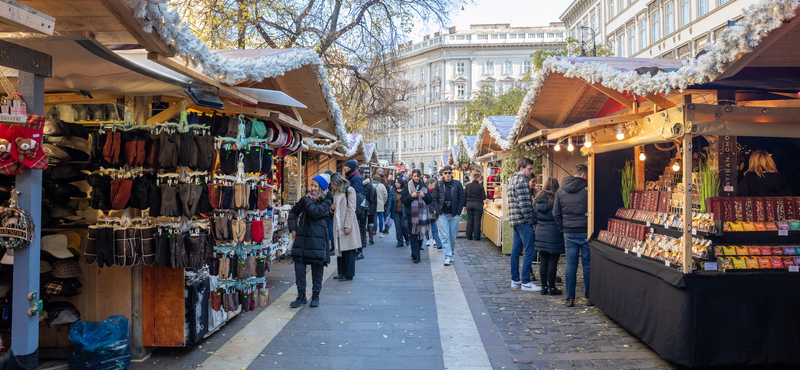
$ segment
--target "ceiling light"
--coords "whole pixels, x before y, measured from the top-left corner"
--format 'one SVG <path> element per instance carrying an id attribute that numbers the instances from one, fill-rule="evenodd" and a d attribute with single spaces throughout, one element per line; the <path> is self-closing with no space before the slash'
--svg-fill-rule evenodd
<path id="1" fill-rule="evenodd" d="M 567 149 L 570 153 L 571 152 L 574 150 L 574 147 L 571 140 L 571 137 L 568 138 L 568 144 Z"/>
<path id="2" fill-rule="evenodd" d="M 554 148 L 555 151 L 560 151 L 561 147 L 560 144 L 560 140 L 558 140 Z"/>
<path id="3" fill-rule="evenodd" d="M 617 140 L 622 140 L 626 137 L 625 136 L 622 131 L 622 127 L 623 126 L 619 125 L 617 127 L 617 134 L 616 136 Z"/>
<path id="4" fill-rule="evenodd" d="M 646 160 L 646 156 L 644 152 L 645 151 L 641 151 L 639 155 L 639 159 L 640 161 L 644 161 Z"/>

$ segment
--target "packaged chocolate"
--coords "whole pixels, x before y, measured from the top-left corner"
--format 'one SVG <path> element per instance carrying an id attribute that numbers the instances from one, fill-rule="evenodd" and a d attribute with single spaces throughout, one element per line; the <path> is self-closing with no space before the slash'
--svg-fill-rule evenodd
<path id="1" fill-rule="evenodd" d="M 785 269 L 791 266 L 796 266 L 795 261 L 795 257 L 784 257 L 782 258 Z"/>
<path id="2" fill-rule="evenodd" d="M 776 215 L 777 217 L 776 208 L 776 202 L 774 198 L 765 198 L 765 207 L 766 221 L 771 222 L 777 221 L 776 220 Z"/>
<path id="3" fill-rule="evenodd" d="M 796 255 L 800 255 L 800 246 L 795 246 Z"/>
<path id="4" fill-rule="evenodd" d="M 731 231 L 735 232 L 740 231 L 744 231 L 744 229 L 743 225 L 741 221 L 735 221 L 737 222 L 732 222 L 730 226 L 731 226 Z"/>
<path id="5" fill-rule="evenodd" d="M 776 221 L 782 221 L 786 220 L 786 202 L 785 198 L 778 198 L 775 200 L 776 204 L 776 208 L 775 206 L 776 214 Z"/>
<path id="6" fill-rule="evenodd" d="M 784 253 L 783 248 L 781 247 L 771 247 L 772 253 L 772 255 L 783 255 Z"/>
<path id="7" fill-rule="evenodd" d="M 726 232 L 731 232 L 732 230 L 731 225 L 733 224 L 730 222 L 724 222 L 723 225 L 723 231 Z"/>
<path id="8" fill-rule="evenodd" d="M 766 227 L 764 222 L 755 222 L 754 225 L 756 231 L 766 231 Z"/>
<path id="9" fill-rule="evenodd" d="M 765 224 L 767 231 L 778 231 L 778 228 L 776 223 L 774 222 L 765 222 Z"/>
<path id="10" fill-rule="evenodd" d="M 800 219 L 800 197 L 794 197 L 790 199 L 794 204 L 795 211 L 795 215 L 797 219 Z"/>
<path id="11" fill-rule="evenodd" d="M 771 261 L 770 257 L 758 257 L 759 268 L 763 269 L 767 269 L 771 268 Z"/>
<path id="12" fill-rule="evenodd" d="M 793 247 L 783 247 L 783 254 L 786 255 L 796 255 L 796 248 L 792 246 Z"/>
<path id="13" fill-rule="evenodd" d="M 747 269 L 746 262 L 744 258 L 745 257 L 731 257 L 734 269 Z"/>
<path id="14" fill-rule="evenodd" d="M 800 266 L 800 257 L 794 257 L 795 264 L 796 266 Z"/>
<path id="15" fill-rule="evenodd" d="M 732 257 L 718 257 L 717 260 L 719 269 L 725 271 L 723 270 L 731 269 L 733 268 L 733 264 Z"/>
<path id="16" fill-rule="evenodd" d="M 761 255 L 761 253 L 760 248 L 756 246 L 748 246 L 748 251 L 749 255 L 756 255 L 754 256 Z"/>
<path id="17" fill-rule="evenodd" d="M 778 221 L 776 223 L 779 230 L 790 230 L 790 226 L 789 222 L 785 221 Z"/>
<path id="18" fill-rule="evenodd" d="M 741 256 L 749 255 L 749 250 L 747 246 L 734 246 L 736 253 L 736 255 Z"/>
<path id="19" fill-rule="evenodd" d="M 734 209 L 734 220 L 737 221 L 745 221 L 744 214 L 744 199 L 746 198 L 737 197 L 733 199 Z"/>
<path id="20" fill-rule="evenodd" d="M 724 221 L 735 221 L 735 218 L 733 216 L 733 202 L 732 198 L 724 198 L 721 202 L 722 212 Z"/>
<path id="21" fill-rule="evenodd" d="M 758 197 L 759 198 L 754 198 L 754 213 L 755 221 L 758 222 L 762 222 L 766 221 L 765 210 L 765 202 L 764 198 Z"/>
<path id="22" fill-rule="evenodd" d="M 753 222 L 745 222 L 741 223 L 743 224 L 744 231 L 756 231 L 756 229 Z"/>
<path id="23" fill-rule="evenodd" d="M 758 258 L 754 256 L 747 256 L 749 257 L 745 257 L 746 267 L 748 269 L 755 269 L 759 268 Z"/>
<path id="24" fill-rule="evenodd" d="M 783 261 L 784 260 L 780 257 L 770 257 L 770 264 L 771 268 L 775 269 L 779 269 L 784 268 Z"/>
<path id="25" fill-rule="evenodd" d="M 795 203 L 792 198 L 784 198 L 786 214 L 786 220 L 793 220 L 797 219 L 796 209 L 795 207 Z"/>
<path id="26" fill-rule="evenodd" d="M 755 221 L 754 214 L 754 209 L 753 198 L 743 198 L 744 210 L 744 221 L 751 222 Z"/>
<path id="27" fill-rule="evenodd" d="M 760 247 L 762 257 L 763 256 L 771 256 L 772 254 L 772 248 L 770 247 L 762 247 L 764 246 Z"/>
<path id="28" fill-rule="evenodd" d="M 736 254 L 736 250 L 734 246 L 722 246 L 723 250 L 723 254 L 726 256 L 735 256 Z"/>
<path id="29" fill-rule="evenodd" d="M 720 256 L 724 255 L 724 253 L 723 246 L 717 245 L 718 246 L 714 246 L 714 255 L 716 256 Z"/>
<path id="30" fill-rule="evenodd" d="M 793 221 L 789 221 L 791 231 L 796 231 L 800 230 L 800 221 L 796 220 L 791 220 Z"/>

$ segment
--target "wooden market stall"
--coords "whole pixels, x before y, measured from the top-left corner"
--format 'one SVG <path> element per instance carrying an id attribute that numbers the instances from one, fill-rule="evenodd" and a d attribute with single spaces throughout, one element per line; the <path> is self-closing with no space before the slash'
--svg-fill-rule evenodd
<path id="1" fill-rule="evenodd" d="M 74 2 L 56 0 L 47 2 L 21 1 L 36 9 L 20 7 L 24 12 L 36 15 L 45 13 L 56 17 L 49 24 L 51 36 L 27 34 L 7 23 L 0 25 L 5 50 L 29 50 L 28 55 L 38 55 L 45 51 L 52 56 L 52 71 L 44 74 L 38 86 L 44 101 L 25 98 L 32 108 L 28 112 L 45 113 L 42 107 L 48 105 L 48 122 L 59 120 L 93 135 L 112 126 L 130 125 L 140 129 L 171 124 L 181 133 L 180 124 L 170 123 L 190 117 L 241 116 L 267 123 L 287 136 L 284 145 L 297 138 L 327 142 L 348 141 L 333 96 L 321 88 L 327 84 L 311 59 L 307 64 L 288 66 L 274 75 L 254 76 L 232 81 L 208 77 L 185 63 L 192 55 L 175 55 L 162 38 L 167 36 L 144 29 L 146 20 L 135 18 L 128 2 L 109 0 Z M 81 255 L 77 260 L 82 271 L 80 294 L 67 297 L 52 294 L 50 301 L 71 303 L 80 313 L 80 319 L 86 321 L 102 321 L 115 314 L 130 318 L 132 357 L 143 358 L 154 347 L 175 347 L 188 345 L 185 335 L 185 269 L 136 265 L 103 267 L 85 262 L 88 226 L 95 224 L 102 213 L 87 207 L 90 197 L 70 199 L 71 219 L 82 219 L 74 223 L 58 224 L 41 231 L 48 233 L 78 231 Z M 40 357 L 66 357 L 75 345 L 66 338 L 70 327 L 41 325 L 35 334 L 19 335 L 13 323 L 12 346 L 23 341 L 36 343 Z M 275 185 L 303 183 L 302 150 L 292 149 L 278 154 L 285 147 L 269 144 L 276 152 Z M 306 52 L 301 50 L 247 51 L 217 51 L 224 58 L 251 58 L 255 64 L 265 63 L 280 67 L 281 60 Z M 87 146 L 81 148 L 88 161 L 51 161 L 52 168 L 75 166 L 80 177 L 97 170 L 96 153 Z M 11 82 L 21 88 L 26 86 L 27 70 L 12 64 Z M 209 103 L 187 97 L 187 93 L 207 92 L 213 98 L 218 98 L 220 106 L 209 108 Z M 295 175 L 282 165 L 292 157 L 298 166 Z M 97 110 L 90 121 L 81 117 L 87 106 Z M 275 196 L 277 200 L 290 200 L 286 188 Z M 128 211 L 110 211 L 107 216 L 119 217 Z M 86 194 L 93 190 L 91 186 L 81 184 L 80 190 Z M 46 221 L 40 221 L 38 208 L 34 214 L 37 227 Z M 49 142 L 60 149 L 69 145 L 65 142 Z M 14 323 L 27 317 L 22 314 L 14 314 Z M 156 15 L 148 13 L 149 21 L 161 21 Z M 275 225 L 276 236 L 280 236 L 280 220 Z M 192 120 L 189 127 L 204 131 Z M 132 114 L 124 118 L 121 105 Z M 297 196 L 303 193 L 302 187 L 293 191 Z M 143 215 L 133 209 L 132 216 Z M 37 278 L 39 264 L 37 259 L 35 265 Z M 46 186 L 43 198 L 49 198 Z M 49 140 L 46 127 L 44 140 Z M 15 296 L 15 303 L 24 300 Z"/>
<path id="2" fill-rule="evenodd" d="M 716 46 L 695 60 L 683 61 L 605 58 L 555 58 L 545 63 L 542 89 L 535 92 L 544 99 L 554 95 L 569 96 L 582 103 L 563 104 L 549 114 L 554 117 L 592 111 L 585 108 L 620 104 L 608 114 L 588 113 L 564 120 L 561 126 L 535 139 L 531 121 L 522 131 L 517 142 L 549 147 L 556 141 L 571 140 L 589 162 L 589 226 L 591 253 L 591 301 L 609 316 L 656 351 L 663 358 L 683 366 L 800 365 L 800 355 L 794 350 L 800 342 L 794 330 L 800 323 L 793 313 L 800 309 L 798 243 L 800 239 L 800 190 L 793 179 L 800 177 L 797 164 L 800 104 L 797 93 L 800 80 L 793 71 L 800 66 L 800 58 L 785 53 L 800 44 L 800 18 L 792 4 L 768 1 L 750 7 L 739 25 L 722 30 Z M 786 181 L 783 187 L 756 194 L 736 183 L 747 176 L 738 172 L 747 155 L 756 156 L 756 150 L 766 150 Z M 740 39 L 753 39 L 756 47 L 739 44 Z M 549 120 L 535 119 L 547 129 L 554 127 Z M 526 106 L 535 108 L 541 104 L 535 96 Z M 711 60 L 727 61 L 711 68 Z M 569 78 L 558 72 L 572 70 Z M 598 80 L 596 71 L 605 71 Z"/>
<path id="3" fill-rule="evenodd" d="M 483 186 L 487 196 L 484 212 L 481 222 L 483 234 L 497 246 L 502 248 L 503 254 L 510 254 L 513 240 L 513 232 L 507 220 L 507 200 L 503 192 L 504 185 L 500 176 L 501 168 L 503 161 L 509 154 L 510 145 L 509 138 L 515 120 L 514 116 L 490 116 L 485 118 L 477 135 L 474 148 L 475 157 L 482 165 Z"/>

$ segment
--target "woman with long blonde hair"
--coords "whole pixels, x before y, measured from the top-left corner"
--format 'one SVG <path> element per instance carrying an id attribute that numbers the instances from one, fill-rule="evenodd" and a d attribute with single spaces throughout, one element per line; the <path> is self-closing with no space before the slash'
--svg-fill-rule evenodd
<path id="1" fill-rule="evenodd" d="M 749 196 L 788 196 L 792 195 L 787 176 L 779 173 L 776 166 L 769 153 L 763 150 L 756 150 L 750 156 L 748 169 L 737 187 L 737 195 L 742 197 Z"/>

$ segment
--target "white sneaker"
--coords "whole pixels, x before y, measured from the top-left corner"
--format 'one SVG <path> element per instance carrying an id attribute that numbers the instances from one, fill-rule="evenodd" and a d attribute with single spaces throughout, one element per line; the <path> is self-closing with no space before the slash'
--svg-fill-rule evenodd
<path id="1" fill-rule="evenodd" d="M 531 282 L 532 283 L 523 284 L 522 283 L 521 288 L 523 291 L 527 291 L 536 292 L 541 291 L 541 287 L 540 287 L 535 284 Z"/>
<path id="2" fill-rule="evenodd" d="M 379 233 L 379 237 L 382 238 L 384 238 L 385 234 L 381 233 Z"/>
<path id="3" fill-rule="evenodd" d="M 513 281 L 512 279 L 511 288 L 514 289 L 520 289 L 522 284 L 521 281 Z"/>
<path id="4" fill-rule="evenodd" d="M 444 265 L 446 266 L 450 266 L 452 263 L 452 259 L 448 258 L 445 258 L 444 261 Z"/>

